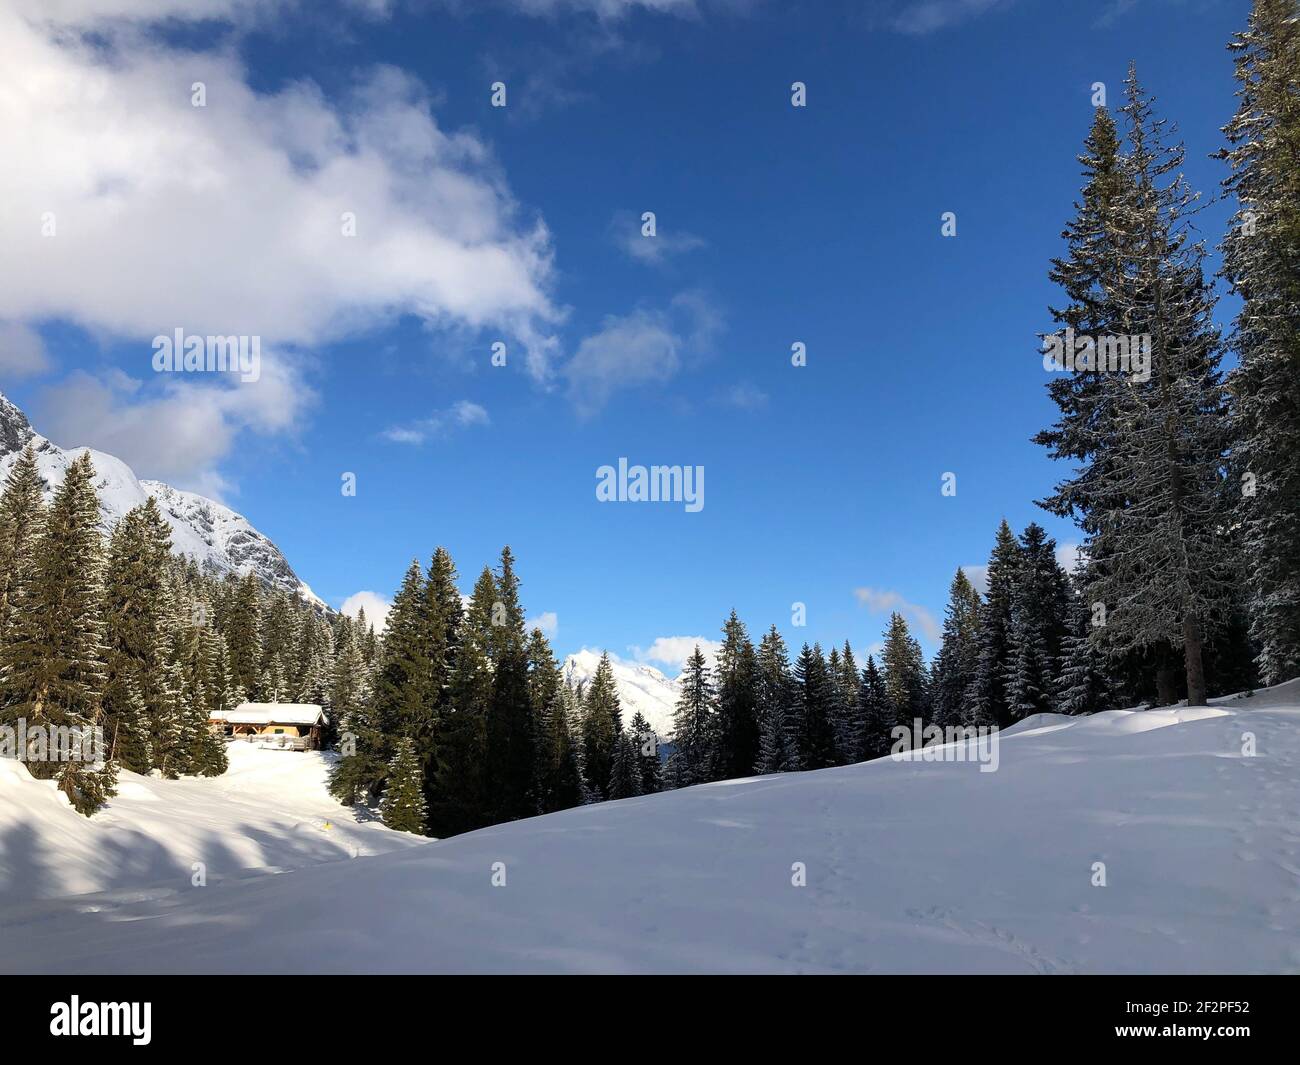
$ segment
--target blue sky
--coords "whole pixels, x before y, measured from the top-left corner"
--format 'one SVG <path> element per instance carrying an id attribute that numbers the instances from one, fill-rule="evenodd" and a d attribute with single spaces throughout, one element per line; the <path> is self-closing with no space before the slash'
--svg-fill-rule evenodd
<path id="1" fill-rule="evenodd" d="M 733 606 L 756 632 L 775 621 L 790 642 L 874 644 L 892 609 L 902 609 L 930 652 L 954 568 L 984 562 L 998 521 L 1039 521 L 1064 544 L 1078 534 L 1032 505 L 1061 473 L 1028 438 L 1052 418 L 1036 338 L 1054 294 L 1045 274 L 1079 184 L 1076 160 L 1098 80 L 1117 104 L 1129 59 L 1187 142 L 1192 183 L 1212 194 L 1223 171 L 1209 156 L 1233 107 L 1228 36 L 1245 22 L 1247 0 L 912 0 L 823 3 L 549 0 L 298 5 L 280 0 L 202 0 L 179 19 L 173 0 L 75 0 L 50 8 L 22 0 L 0 19 L 0 71 L 0 150 L 17 165 L 0 178 L 0 234 L 13 252 L 0 283 L 0 385 L 55 442 L 110 450 L 145 475 L 219 496 L 273 538 L 314 591 L 336 606 L 363 590 L 390 597 L 410 559 L 447 545 L 466 587 L 507 542 L 519 558 L 526 609 L 547 619 L 560 653 L 598 646 L 675 671 L 685 637 L 712 637 Z M 176 329 L 261 336 L 266 355 L 256 384 L 153 373 L 151 337 Z M 598 503 L 595 470 L 623 456 L 633 463 L 704 466 L 706 505 Z M 1212 245 L 1228 212 L 1220 203 L 1202 216 Z M 37 235 L 45 211 L 58 217 L 55 240 Z M 792 82 L 807 83 L 807 107 L 791 107 Z M 943 212 L 956 212 L 957 237 L 940 236 Z M 640 236 L 642 212 L 656 213 L 657 236 Z M 807 344 L 807 366 L 791 366 L 792 343 Z M 793 602 L 807 604 L 807 626 L 791 625 Z M 506 344 L 506 366 L 490 365 L 493 342 Z M 494 81 L 506 84 L 506 107 L 491 106 Z M 943 473 L 957 474 L 956 496 L 941 495 Z M 355 215 L 356 236 L 341 236 L 342 212 Z M 346 472 L 357 474 L 355 498 L 339 491 Z"/>

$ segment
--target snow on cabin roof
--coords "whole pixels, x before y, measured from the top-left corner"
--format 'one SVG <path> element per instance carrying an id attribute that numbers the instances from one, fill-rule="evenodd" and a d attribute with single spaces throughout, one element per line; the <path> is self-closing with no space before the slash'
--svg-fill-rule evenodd
<path id="1" fill-rule="evenodd" d="M 315 704 L 267 703 L 243 702 L 233 710 L 215 714 L 213 719 L 225 721 L 232 724 L 260 724 L 267 723 L 301 725 L 313 725 L 322 723 L 325 719 L 322 706 Z"/>

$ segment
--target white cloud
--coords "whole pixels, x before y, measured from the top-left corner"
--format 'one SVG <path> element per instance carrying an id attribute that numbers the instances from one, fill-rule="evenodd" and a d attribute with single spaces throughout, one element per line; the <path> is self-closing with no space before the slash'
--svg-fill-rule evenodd
<path id="1" fill-rule="evenodd" d="M 1074 574 L 1083 561 L 1082 548 L 1079 543 L 1071 541 L 1058 544 L 1055 554 L 1056 560 L 1067 573 Z"/>
<path id="2" fill-rule="evenodd" d="M 38 375 L 47 371 L 52 367 L 39 332 L 21 323 L 0 321 L 0 372 L 7 378 L 20 378 Z"/>
<path id="3" fill-rule="evenodd" d="M 747 411 L 756 411 L 767 407 L 769 396 L 754 384 L 748 381 L 736 383 L 724 391 L 722 399 L 726 405 Z"/>
<path id="4" fill-rule="evenodd" d="M 988 568 L 986 564 L 979 565 L 963 565 L 961 569 L 973 587 L 982 595 L 987 595 L 988 575 Z"/>
<path id="5" fill-rule="evenodd" d="M 580 417 L 594 416 L 618 391 L 649 385 L 663 385 L 677 374 L 687 356 L 705 354 L 722 325 L 718 313 L 700 293 L 684 292 L 674 298 L 668 311 L 637 310 L 626 316 L 608 316 L 600 331 L 584 339 L 562 372 L 568 381 L 568 393 Z"/>
<path id="6" fill-rule="evenodd" d="M 634 646 L 628 647 L 634 658 L 642 662 L 657 663 L 666 667 L 668 672 L 676 673 L 684 669 L 688 659 L 698 646 L 711 668 L 722 645 L 721 642 L 699 636 L 670 636 L 656 638 L 647 650 Z"/>
<path id="7" fill-rule="evenodd" d="M 541 613 L 535 617 L 527 620 L 525 624 L 526 631 L 531 632 L 534 628 L 540 629 L 548 639 L 554 640 L 558 632 L 558 616 L 556 612 L 547 611 Z"/>
<path id="8" fill-rule="evenodd" d="M 860 603 L 873 613 L 897 612 L 914 625 L 919 628 L 929 641 L 936 642 L 941 638 L 941 629 L 935 618 L 926 608 L 906 600 L 897 592 L 866 587 L 854 589 L 854 594 Z"/>
<path id="9" fill-rule="evenodd" d="M 190 332 L 259 335 L 270 342 L 308 346 L 410 315 L 437 324 L 496 329 L 521 341 L 532 376 L 545 379 L 554 342 L 546 328 L 559 317 L 545 291 L 551 272 L 550 236 L 541 220 L 524 221 L 484 143 L 469 134 L 440 130 L 419 82 L 392 67 L 378 67 L 359 79 L 346 99 L 332 103 L 310 82 L 293 83 L 272 94 L 253 91 L 240 60 L 228 51 L 200 53 L 165 46 L 116 21 L 92 41 L 20 18 L 12 10 L 0 15 L 0 154 L 5 160 L 5 211 L 0 217 L 0 240 L 8 250 L 0 270 L 0 317 L 13 320 L 65 317 L 113 336 L 145 339 L 180 326 Z M 173 4 L 83 0 L 57 8 L 64 22 L 127 10 L 163 13 Z M 199 10 L 221 15 L 258 6 L 209 0 Z M 191 106 L 193 82 L 206 85 L 206 107 Z M 356 236 L 343 236 L 343 214 L 355 215 Z M 55 236 L 41 234 L 52 218 Z"/>
<path id="10" fill-rule="evenodd" d="M 416 445 L 422 444 L 431 438 L 442 437 L 457 429 L 489 425 L 489 417 L 485 407 L 467 400 L 459 400 L 446 410 L 435 412 L 432 416 L 407 425 L 391 427 L 383 432 L 382 436 L 391 442 Z"/>
<path id="11" fill-rule="evenodd" d="M 149 388 L 119 370 L 98 377 L 79 371 L 42 390 L 37 396 L 34 423 L 39 431 L 64 448 L 90 446 L 122 458 L 140 477 L 157 478 L 220 500 L 232 490 L 217 468 L 242 432 L 265 435 L 295 432 L 317 397 L 304 382 L 293 361 L 263 353 L 260 378 L 256 382 L 210 381 L 207 373 L 166 377 Z"/>
<path id="12" fill-rule="evenodd" d="M 922 35 L 951 27 L 975 18 L 993 10 L 1010 6 L 1017 0 L 904 0 L 900 4 L 896 0 L 890 6 L 885 16 L 886 25 L 900 32 L 915 35 Z"/>
<path id="13" fill-rule="evenodd" d="M 629 211 L 619 211 L 614 215 L 609 228 L 610 237 L 618 247 L 635 260 L 648 264 L 659 265 L 665 263 L 671 257 L 706 246 L 706 242 L 694 234 L 683 231 L 663 230 L 657 223 L 655 236 L 643 236 L 641 216 Z"/>
<path id="14" fill-rule="evenodd" d="M 341 613 L 355 619 L 363 608 L 368 621 L 373 624 L 376 633 L 382 633 L 385 629 L 388 614 L 391 608 L 392 603 L 374 591 L 362 590 L 348 597 L 339 608 Z"/>

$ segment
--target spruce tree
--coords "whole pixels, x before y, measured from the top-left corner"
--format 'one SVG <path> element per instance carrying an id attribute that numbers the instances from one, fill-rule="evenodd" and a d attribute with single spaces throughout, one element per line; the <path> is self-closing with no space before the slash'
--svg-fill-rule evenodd
<path id="1" fill-rule="evenodd" d="M 678 788 L 690 786 L 708 781 L 715 729 L 713 722 L 713 685 L 703 653 L 697 644 L 679 680 L 679 697 L 674 713 L 673 751 L 667 764 L 667 778 L 671 787 Z"/>
<path id="2" fill-rule="evenodd" d="M 799 744 L 801 728 L 794 712 L 794 685 L 784 641 L 774 624 L 762 639 L 757 654 L 756 668 L 757 694 L 756 705 L 760 729 L 760 750 L 753 772 L 762 774 L 794 771 L 800 769 Z"/>
<path id="3" fill-rule="evenodd" d="M 642 713 L 639 711 L 634 714 L 629 726 L 628 734 L 634 749 L 636 759 L 639 794 L 652 794 L 661 791 L 663 786 L 661 761 L 658 748 L 659 740 Z"/>
<path id="4" fill-rule="evenodd" d="M 632 739 L 626 731 L 620 731 L 615 743 L 609 783 L 607 789 L 607 797 L 611 800 L 631 797 L 641 794 L 640 772 L 637 751 Z"/>
<path id="5" fill-rule="evenodd" d="M 981 645 L 980 626 L 981 597 L 959 567 L 950 585 L 940 650 L 935 660 L 932 681 L 934 721 L 941 726 L 960 724 L 967 694 L 977 673 Z"/>
<path id="6" fill-rule="evenodd" d="M 447 706 L 439 717 L 435 758 L 434 804 L 430 811 L 430 828 L 434 835 L 447 836 L 481 827 L 492 820 L 483 766 L 487 755 L 487 717 L 494 693 L 492 654 L 493 644 L 493 612 L 499 596 L 491 570 L 485 567 L 477 580 L 462 624 Z"/>
<path id="7" fill-rule="evenodd" d="M 882 655 L 884 692 L 890 728 L 902 726 L 912 729 L 915 719 L 928 720 L 928 675 L 920 645 L 911 635 L 905 619 L 893 612 L 885 634 Z"/>
<path id="8" fill-rule="evenodd" d="M 1010 662 L 1012 615 L 1021 558 L 1021 547 L 1004 519 L 999 527 L 987 569 L 987 593 L 979 614 L 979 654 L 974 677 L 967 689 L 962 716 L 964 724 L 977 727 L 1004 726 L 1012 722 L 1006 689 L 1006 679 Z"/>
<path id="9" fill-rule="evenodd" d="M 800 725 L 800 768 L 807 770 L 824 768 L 835 764 L 836 748 L 834 727 L 831 718 L 834 690 L 826 659 L 819 644 L 809 648 L 805 643 L 794 668 L 795 701 L 794 714 Z"/>
<path id="10" fill-rule="evenodd" d="M 1245 30 L 1236 34 L 1230 46 L 1234 59 L 1239 107 L 1224 131 L 1229 145 L 1220 155 L 1233 171 L 1223 184 L 1239 203 L 1223 246 L 1223 272 L 1242 301 L 1231 340 L 1240 363 L 1229 379 L 1236 405 L 1232 487 L 1235 504 L 1234 523 L 1241 527 L 1244 543 L 1244 572 L 1250 592 L 1250 634 L 1259 649 L 1258 665 L 1265 684 L 1274 684 L 1300 675 L 1300 248 L 1300 7 L 1295 0 L 1256 0 Z"/>
<path id="11" fill-rule="evenodd" d="M 397 742 L 396 751 L 387 771 L 387 784 L 380 809 L 381 819 L 389 829 L 423 835 L 427 833 L 426 808 L 420 764 L 412 737 L 403 737 Z"/>
<path id="12" fill-rule="evenodd" d="M 532 789 L 534 766 L 534 731 L 529 694 L 528 662 L 523 610 L 519 596 L 519 581 L 514 569 L 513 556 L 508 546 L 503 549 L 495 578 L 498 598 L 495 604 L 492 629 L 493 695 L 487 719 L 487 784 L 494 822 L 531 815 L 536 809 L 536 799 Z"/>
<path id="13" fill-rule="evenodd" d="M 1008 657 L 1006 683 L 1008 717 L 1013 721 L 1035 714 L 1053 711 L 1056 696 L 1055 681 L 1059 673 L 1062 643 L 1066 636 L 1069 601 L 1068 579 L 1056 558 L 1056 544 L 1037 523 L 1030 523 L 1021 539 L 1021 551 L 1012 603 L 1011 620 L 1008 635 Z"/>
<path id="14" fill-rule="evenodd" d="M 883 677 L 876 666 L 874 656 L 869 654 L 866 665 L 863 669 L 860 690 L 860 700 L 864 725 L 863 745 L 861 755 L 863 759 L 877 758 L 888 754 L 892 745 L 891 731 L 895 724 Z"/>
<path id="15" fill-rule="evenodd" d="M 723 640 L 716 659 L 714 670 L 716 709 L 716 742 L 713 753 L 714 762 L 711 773 L 714 779 L 727 779 L 746 776 L 752 772 L 759 753 L 759 732 L 756 701 L 756 666 L 755 650 L 744 625 L 733 610 L 723 627 Z"/>
<path id="16" fill-rule="evenodd" d="M 583 694 L 582 730 L 587 786 L 590 793 L 597 798 L 606 798 L 618 735 L 622 730 L 621 707 L 608 654 L 603 653 L 595 673 Z"/>
<path id="17" fill-rule="evenodd" d="M 1055 686 L 1060 695 L 1054 708 L 1057 713 L 1073 715 L 1090 714 L 1115 707 L 1113 690 L 1106 664 L 1098 648 L 1090 638 L 1093 616 L 1089 603 L 1080 590 L 1071 599 L 1069 631 L 1063 642 L 1059 677 Z"/>
<path id="18" fill-rule="evenodd" d="M 1227 520 L 1222 472 L 1227 444 L 1226 397 L 1219 374 L 1218 334 L 1211 317 L 1216 297 L 1204 275 L 1205 246 L 1193 238 L 1190 222 L 1197 198 L 1182 173 L 1183 146 L 1166 143 L 1165 122 L 1157 118 L 1132 69 L 1126 83 L 1125 119 L 1129 150 L 1124 159 L 1132 179 L 1132 193 L 1121 201 L 1116 224 L 1125 235 L 1130 268 L 1110 298 L 1123 335 L 1150 337 L 1150 379 L 1130 368 L 1116 408 L 1117 435 L 1109 442 L 1110 460 L 1101 475 L 1100 498 L 1129 502 L 1105 509 L 1097 522 L 1109 552 L 1092 588 L 1109 607 L 1104 639 L 1115 649 L 1138 650 L 1168 644 L 1182 648 L 1189 704 L 1204 705 L 1208 694 L 1203 665 L 1204 642 L 1220 627 L 1233 601 L 1232 570 L 1224 551 Z"/>
<path id="19" fill-rule="evenodd" d="M 0 648 L 5 644 L 14 616 L 14 608 L 29 578 L 44 520 L 43 480 L 38 470 L 34 451 L 30 443 L 21 452 L 8 473 L 0 500 Z"/>
<path id="20" fill-rule="evenodd" d="M 14 618 L 9 638 L 0 650 L 0 721 L 11 724 L 25 717 L 29 733 L 38 726 L 86 730 L 103 726 L 102 700 L 105 681 L 103 546 L 99 531 L 99 506 L 93 484 L 94 472 L 88 451 L 71 464 L 50 505 L 28 579 L 13 604 Z M 83 813 L 92 812 L 111 793 L 116 770 L 112 763 L 96 769 L 81 763 L 32 760 L 27 765 L 33 775 L 46 780 L 58 775 L 72 803 Z"/>
<path id="21" fill-rule="evenodd" d="M 860 679 L 855 657 L 847 640 L 830 665 L 835 695 L 832 723 L 836 746 L 836 764 L 850 764 L 861 760 L 866 725 L 861 700 Z"/>

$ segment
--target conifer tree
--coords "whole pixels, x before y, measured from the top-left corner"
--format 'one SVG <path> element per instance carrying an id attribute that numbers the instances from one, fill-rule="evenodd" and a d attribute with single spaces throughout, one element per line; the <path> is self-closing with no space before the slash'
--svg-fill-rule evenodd
<path id="1" fill-rule="evenodd" d="M 663 786 L 661 761 L 658 749 L 659 739 L 642 713 L 637 711 L 630 722 L 628 734 L 634 750 L 637 764 L 637 772 L 638 794 L 652 794 L 661 791 Z"/>
<path id="2" fill-rule="evenodd" d="M 1258 665 L 1265 684 L 1274 684 L 1300 675 L 1300 457 L 1300 92 L 1300 7 L 1295 0 L 1256 0 L 1246 26 L 1229 45 L 1234 57 L 1238 110 L 1224 130 L 1229 146 L 1220 154 L 1233 171 L 1223 184 L 1239 203 L 1223 246 L 1224 274 L 1243 301 L 1231 340 L 1240 362 L 1229 381 L 1236 401 L 1232 488 L 1236 507 L 1234 521 L 1244 531 L 1244 570 L 1250 593 L 1250 633 L 1259 650 Z"/>
<path id="3" fill-rule="evenodd" d="M 380 810 L 382 822 L 391 829 L 422 835 L 427 834 L 426 809 L 421 771 L 414 741 L 411 737 L 403 737 L 397 742 L 396 752 L 387 770 L 387 784 Z"/>
<path id="4" fill-rule="evenodd" d="M 44 520 L 43 481 L 38 469 L 33 448 L 29 443 L 19 455 L 7 476 L 0 498 L 0 647 L 4 646 L 14 615 L 14 606 L 29 578 Z"/>
<path id="5" fill-rule="evenodd" d="M 890 728 L 904 726 L 910 729 L 916 719 L 928 720 L 928 675 L 920 645 L 911 635 L 905 620 L 898 613 L 892 613 L 884 638 L 884 646 L 882 650 L 883 684 Z"/>
<path id="6" fill-rule="evenodd" d="M 760 642 L 756 663 L 756 706 L 760 729 L 760 752 L 753 771 L 762 774 L 794 771 L 800 768 L 799 754 L 800 724 L 794 713 L 794 681 L 790 669 L 786 646 L 774 624 Z"/>
<path id="7" fill-rule="evenodd" d="M 494 692 L 492 655 L 493 641 L 493 612 L 499 596 L 491 570 L 485 567 L 477 580 L 463 620 L 447 706 L 439 718 L 435 758 L 434 806 L 430 809 L 430 828 L 434 835 L 447 836 L 481 827 L 491 821 L 484 772 L 487 744 L 486 720 Z"/>
<path id="8" fill-rule="evenodd" d="M 0 653 L 0 720 L 8 724 L 25 717 L 29 733 L 38 726 L 86 730 L 101 726 L 105 665 L 103 610 L 103 544 L 98 530 L 99 507 L 93 484 L 94 472 L 88 451 L 72 462 L 50 505 L 27 582 L 13 604 L 14 618 L 11 633 Z M 27 764 L 33 775 L 47 780 L 57 775 L 70 799 L 82 813 L 92 812 L 112 791 L 116 770 L 112 763 L 96 768 L 80 763 L 34 760 Z"/>
<path id="9" fill-rule="evenodd" d="M 1004 726 L 1012 722 L 1006 691 L 1006 679 L 1010 658 L 1012 615 L 1021 558 L 1021 547 L 1004 519 L 999 527 L 987 568 L 987 593 L 979 614 L 979 657 L 973 681 L 968 687 L 963 710 L 963 723 L 975 727 Z"/>
<path id="10" fill-rule="evenodd" d="M 671 787 L 678 788 L 690 786 L 708 781 L 715 730 L 713 720 L 713 685 L 705 658 L 697 645 L 688 660 L 679 682 L 679 697 L 674 713 L 673 751 L 667 764 L 667 778 Z"/>
<path id="11" fill-rule="evenodd" d="M 892 744 L 891 731 L 895 723 L 885 687 L 884 679 L 876 667 L 874 656 L 869 654 L 867 663 L 863 670 L 860 689 L 860 699 L 864 724 L 862 758 L 867 759 L 881 757 L 889 753 Z"/>
<path id="12" fill-rule="evenodd" d="M 1014 721 L 1033 714 L 1053 711 L 1056 693 L 1054 683 L 1059 673 L 1062 642 L 1066 636 L 1069 601 L 1068 579 L 1056 558 L 1056 544 L 1037 523 L 1030 523 L 1021 539 L 1021 552 L 1012 604 L 1006 682 L 1008 716 Z"/>
<path id="13" fill-rule="evenodd" d="M 599 798 L 606 798 L 618 735 L 622 730 L 621 708 L 608 653 L 603 653 L 596 671 L 583 694 L 582 730 L 587 786 L 590 793 Z"/>
<path id="14" fill-rule="evenodd" d="M 262 611 L 259 581 L 254 573 L 250 571 L 237 581 L 226 611 L 226 620 L 223 632 L 227 642 L 230 672 L 234 688 L 245 699 L 257 698 L 261 683 Z"/>
<path id="15" fill-rule="evenodd" d="M 716 738 L 711 775 L 714 779 L 727 779 L 750 775 L 760 750 L 756 700 L 756 665 L 755 650 L 744 625 L 733 610 L 723 627 L 723 640 L 714 665 Z"/>
<path id="16" fill-rule="evenodd" d="M 519 596 L 519 581 L 514 569 L 513 556 L 508 546 L 502 550 L 496 581 L 498 598 L 495 604 L 492 629 L 493 695 L 487 719 L 487 784 L 494 822 L 531 815 L 536 810 L 536 798 L 532 791 L 534 764 L 534 729 L 531 712 L 524 613 Z"/>
<path id="17" fill-rule="evenodd" d="M 171 544 L 170 529 L 152 497 L 122 517 L 109 539 L 105 591 L 106 677 L 104 701 L 107 734 L 123 745 L 116 755 L 125 769 L 144 774 L 154 765 L 154 752 L 163 723 L 175 713 L 178 693 L 166 687 L 165 665 L 169 655 L 167 623 L 175 617 L 172 590 L 167 578 Z M 148 733 L 144 738 L 133 733 L 140 720 L 136 700 L 143 701 L 143 717 Z"/>
<path id="18" fill-rule="evenodd" d="M 1130 268 L 1110 300 L 1124 335 L 1150 337 L 1150 379 L 1133 370 L 1125 374 L 1116 416 L 1119 429 L 1099 486 L 1102 500 L 1127 499 L 1127 505 L 1108 507 L 1097 521 L 1110 551 L 1091 588 L 1110 607 L 1104 637 L 1113 648 L 1136 650 L 1167 644 L 1182 648 L 1189 704 L 1204 705 L 1208 694 L 1203 665 L 1203 646 L 1233 607 L 1232 571 L 1224 551 L 1225 497 L 1222 473 L 1226 448 L 1226 399 L 1219 374 L 1218 335 L 1211 317 L 1216 297 L 1204 275 L 1205 246 L 1192 238 L 1190 220 L 1197 198 L 1181 172 L 1183 146 L 1165 143 L 1165 121 L 1153 118 L 1152 106 L 1130 68 L 1123 109 L 1129 148 L 1124 160 L 1132 179 L 1132 193 L 1121 201 L 1116 224 L 1125 235 Z"/>
<path id="19" fill-rule="evenodd" d="M 948 605 L 946 609 L 941 646 L 933 667 L 933 715 L 936 723 L 943 726 L 960 724 L 967 694 L 977 674 L 981 646 L 980 625 L 981 597 L 959 567 L 950 585 Z"/>
<path id="20" fill-rule="evenodd" d="M 620 731 L 616 740 L 607 795 L 610 800 L 632 797 L 641 794 L 640 773 L 636 748 L 627 731 Z"/>
<path id="21" fill-rule="evenodd" d="M 800 725 L 800 768 L 807 770 L 824 768 L 835 764 L 836 749 L 834 728 L 831 719 L 833 696 L 833 686 L 825 657 L 819 644 L 815 644 L 811 649 L 805 644 L 794 668 L 795 695 L 794 714 Z"/>
<path id="22" fill-rule="evenodd" d="M 856 660 L 847 639 L 842 649 L 833 655 L 829 665 L 835 694 L 831 719 L 836 745 L 836 764 L 849 764 L 860 760 L 865 732 L 865 722 L 862 716 L 860 681 Z"/>
<path id="23" fill-rule="evenodd" d="M 1112 683 L 1101 653 L 1090 638 L 1093 617 L 1089 604 L 1081 593 L 1076 593 L 1071 600 L 1069 631 L 1062 645 L 1060 674 L 1055 686 L 1060 694 L 1054 710 L 1059 713 L 1074 715 L 1090 714 L 1115 707 Z"/>

